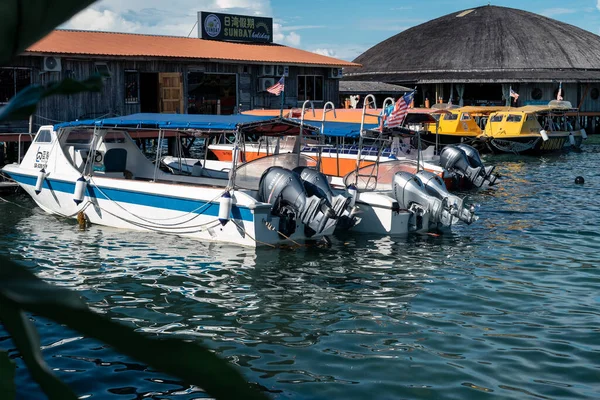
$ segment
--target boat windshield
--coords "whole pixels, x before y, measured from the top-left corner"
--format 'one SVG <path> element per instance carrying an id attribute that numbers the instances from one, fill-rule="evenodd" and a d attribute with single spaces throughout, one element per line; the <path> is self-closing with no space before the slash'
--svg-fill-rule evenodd
<path id="1" fill-rule="evenodd" d="M 522 116 L 517 114 L 509 114 L 507 117 L 506 121 L 509 122 L 521 122 L 522 118 Z"/>
<path id="2" fill-rule="evenodd" d="M 416 173 L 417 167 L 416 161 L 408 160 L 391 160 L 393 161 L 380 162 L 378 168 L 375 163 L 358 169 L 358 180 L 357 177 L 357 171 L 352 171 L 344 177 L 344 182 L 346 186 L 356 183 L 356 186 L 359 191 L 369 190 L 388 191 L 393 189 L 393 180 L 396 173 L 402 171 L 412 173 Z"/>
<path id="3" fill-rule="evenodd" d="M 490 122 L 501 122 L 503 118 L 503 115 L 501 114 L 497 114 L 499 115 L 494 115 L 490 118 Z"/>
<path id="4" fill-rule="evenodd" d="M 50 130 L 45 129 L 39 131 L 34 140 L 38 143 L 50 143 L 52 140 L 51 134 Z"/>
<path id="5" fill-rule="evenodd" d="M 70 131 L 68 135 L 66 140 L 66 144 L 72 144 L 70 145 L 79 144 L 90 144 L 93 138 L 94 132 L 90 129 L 75 129 Z"/>
<path id="6" fill-rule="evenodd" d="M 443 119 L 449 121 L 453 121 L 458 119 L 458 114 L 450 113 L 443 115 Z"/>
<path id="7" fill-rule="evenodd" d="M 279 166 L 289 169 L 293 169 L 298 166 L 316 167 L 316 159 L 302 154 L 298 158 L 298 154 L 290 153 L 285 153 L 259 158 L 244 164 L 237 168 L 235 172 L 235 186 L 239 188 L 253 190 L 258 190 L 261 177 L 268 168 L 274 166 Z"/>

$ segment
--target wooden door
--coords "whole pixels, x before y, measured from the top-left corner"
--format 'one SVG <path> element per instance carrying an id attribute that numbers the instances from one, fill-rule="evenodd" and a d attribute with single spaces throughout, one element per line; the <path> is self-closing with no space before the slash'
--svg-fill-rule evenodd
<path id="1" fill-rule="evenodd" d="M 159 73 L 160 99 L 160 113 L 183 113 L 183 89 L 182 74 L 177 72 L 175 73 Z"/>

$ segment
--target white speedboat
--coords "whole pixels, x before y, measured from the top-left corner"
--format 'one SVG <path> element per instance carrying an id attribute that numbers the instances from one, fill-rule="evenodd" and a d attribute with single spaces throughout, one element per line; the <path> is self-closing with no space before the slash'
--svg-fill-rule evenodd
<path id="1" fill-rule="evenodd" d="M 233 243 L 249 246 L 269 245 L 322 237 L 332 233 L 337 223 L 335 213 L 327 199 L 314 194 L 309 196 L 297 175 L 278 165 L 261 172 L 260 178 L 253 189 L 244 189 L 237 184 L 235 171 L 222 171 L 211 177 L 211 171 L 201 168 L 187 176 L 170 174 L 159 169 L 162 146 L 157 146 L 156 162 L 150 161 L 140 150 L 132 138 L 134 131 L 149 129 L 158 132 L 158 144 L 167 132 L 180 134 L 209 135 L 218 132 L 228 132 L 239 140 L 245 135 L 296 135 L 310 127 L 301 128 L 298 123 L 287 119 L 262 117 L 146 114 L 135 114 L 130 116 L 98 120 L 80 121 L 52 126 L 42 126 L 21 163 L 4 166 L 3 171 L 18 183 L 45 212 L 69 218 L 76 218 L 100 225 L 188 236 L 199 239 Z"/>

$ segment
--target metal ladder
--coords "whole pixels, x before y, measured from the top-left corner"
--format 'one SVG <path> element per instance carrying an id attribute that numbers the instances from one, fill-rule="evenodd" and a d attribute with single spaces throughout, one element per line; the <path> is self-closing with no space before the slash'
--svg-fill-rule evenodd
<path id="1" fill-rule="evenodd" d="M 377 110 L 375 97 L 371 93 L 364 98 L 358 149 L 355 171 L 355 186 L 358 187 L 359 177 L 364 183 L 364 189 L 375 190 L 377 185 L 377 177 L 379 173 L 379 167 L 382 153 L 386 146 L 390 141 L 389 135 L 384 135 L 383 129 L 364 129 L 365 117 L 370 116 L 381 118 L 381 114 L 367 113 L 367 108 Z M 376 160 L 371 168 L 364 168 L 370 173 L 360 173 L 362 162 L 369 162 L 368 157 L 372 155 L 372 152 L 366 152 L 364 148 L 368 146 L 371 148 L 375 147 L 377 150 Z M 390 100 L 392 105 L 394 100 L 391 98 L 385 98 L 382 110 L 384 110 Z"/>

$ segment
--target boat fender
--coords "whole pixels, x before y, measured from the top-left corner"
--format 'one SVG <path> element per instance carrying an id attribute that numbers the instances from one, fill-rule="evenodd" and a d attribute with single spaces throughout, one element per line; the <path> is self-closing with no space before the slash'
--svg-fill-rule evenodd
<path id="1" fill-rule="evenodd" d="M 38 194 L 41 192 L 46 175 L 45 169 L 43 168 L 38 171 L 36 183 L 35 188 L 35 193 Z"/>
<path id="2" fill-rule="evenodd" d="M 357 187 L 355 185 L 351 184 L 352 185 L 348 186 L 347 191 L 350 196 L 351 199 L 348 207 L 352 209 L 355 205 L 358 193 Z"/>
<path id="3" fill-rule="evenodd" d="M 87 182 L 83 176 L 79 176 L 81 177 L 76 181 L 74 193 L 73 198 L 74 202 L 78 205 L 82 202 L 84 197 L 85 191 L 87 184 Z"/>
<path id="4" fill-rule="evenodd" d="M 576 144 L 575 139 L 573 133 L 569 133 L 569 139 L 571 146 L 575 146 Z"/>
<path id="5" fill-rule="evenodd" d="M 224 227 L 230 219 L 230 215 L 232 207 L 232 199 L 230 193 L 226 190 L 220 198 L 219 203 L 219 208 L 218 217 L 219 221 Z"/>
<path id="6" fill-rule="evenodd" d="M 575 184 L 584 184 L 585 182 L 584 177 L 580 176 L 577 176 L 575 179 Z"/>
<path id="7" fill-rule="evenodd" d="M 547 134 L 546 130 L 542 129 L 540 132 L 541 138 L 542 136 L 543 141 L 547 141 L 549 138 Z"/>
<path id="8" fill-rule="evenodd" d="M 587 139 L 587 134 L 585 129 L 581 129 L 580 132 L 581 135 L 584 140 Z"/>

